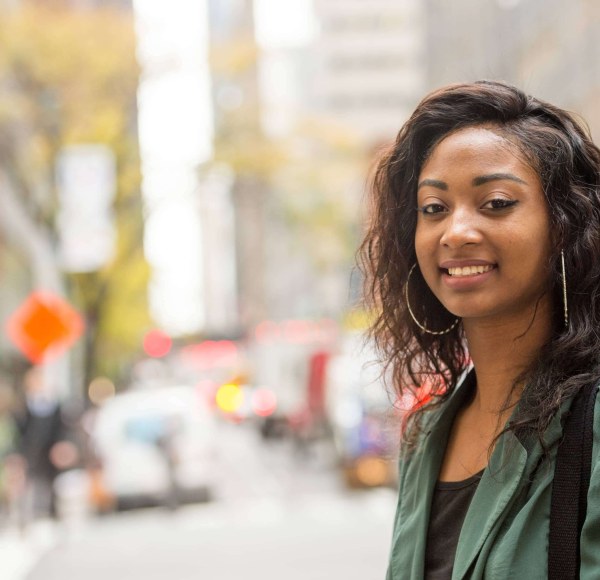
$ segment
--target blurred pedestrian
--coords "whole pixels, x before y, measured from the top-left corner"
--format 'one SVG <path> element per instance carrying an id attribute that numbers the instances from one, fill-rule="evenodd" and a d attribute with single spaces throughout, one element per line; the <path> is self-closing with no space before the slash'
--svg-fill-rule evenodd
<path id="1" fill-rule="evenodd" d="M 23 385 L 25 397 L 23 408 L 16 416 L 18 436 L 17 451 L 24 461 L 26 473 L 26 486 L 22 501 L 21 511 L 22 523 L 26 524 L 33 519 L 56 516 L 56 507 L 53 483 L 59 471 L 62 450 L 61 445 L 66 442 L 66 434 L 60 406 L 56 397 L 44 383 L 41 367 L 34 367 L 25 374 Z"/>
<path id="2" fill-rule="evenodd" d="M 171 510 L 176 510 L 179 506 L 182 499 L 177 477 L 177 467 L 179 462 L 178 451 L 179 435 L 182 429 L 180 418 L 174 415 L 168 415 L 160 422 L 160 426 L 155 440 L 155 444 L 166 464 L 168 476 L 168 486 L 165 497 L 165 507 Z"/>
<path id="3" fill-rule="evenodd" d="M 411 391 L 418 401 L 405 427 L 400 462 L 399 496 L 387 579 L 485 579 L 600 578 L 600 418 L 595 396 L 600 374 L 600 152 L 581 123 L 565 111 L 501 82 L 481 82 L 444 87 L 424 98 L 381 159 L 373 178 L 373 219 L 362 247 L 369 300 L 377 316 L 372 331 L 401 396 Z M 564 472 L 572 455 L 589 457 L 581 441 L 567 454 L 561 441 L 575 433 L 569 420 L 589 403 L 590 419 L 594 415 L 590 489 L 565 495 L 563 490 L 579 485 L 581 469 Z M 574 495 L 574 512 L 557 519 L 554 514 Z M 419 396 L 419 385 L 432 385 L 428 401 Z M 592 420 L 583 418 L 581 423 L 592 432 Z"/>

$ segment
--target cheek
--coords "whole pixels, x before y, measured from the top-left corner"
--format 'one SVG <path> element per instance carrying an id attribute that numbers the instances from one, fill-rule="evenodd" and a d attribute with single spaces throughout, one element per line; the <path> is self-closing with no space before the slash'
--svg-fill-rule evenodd
<path id="1" fill-rule="evenodd" d="M 541 220 L 524 223 L 516 232 L 510 232 L 509 239 L 513 240 L 514 250 L 522 256 L 525 262 L 531 262 L 538 263 L 540 268 L 545 268 L 551 255 L 552 241 L 552 237 L 550 231 L 550 225 L 547 220 Z"/>
<path id="2" fill-rule="evenodd" d="M 549 242 L 546 244 L 540 244 L 536 253 L 531 255 L 536 257 L 534 261 L 533 259 L 531 269 L 535 271 L 535 276 L 540 280 L 540 285 L 544 286 L 548 284 L 550 280 L 550 265 L 551 247 Z"/>
<path id="3" fill-rule="evenodd" d="M 506 263 L 507 268 L 506 272 L 515 284 L 524 284 L 534 287 L 536 291 L 544 288 L 548 285 L 550 277 L 549 263 L 552 251 L 552 244 L 548 228 L 543 224 L 532 223 L 526 234 L 522 231 L 515 232 L 511 239 L 508 259 Z"/>
<path id="4" fill-rule="evenodd" d="M 435 251 L 436 243 L 434 237 L 424 232 L 422 228 L 417 227 L 415 237 L 415 250 L 418 264 L 425 277 L 430 269 L 435 262 Z"/>

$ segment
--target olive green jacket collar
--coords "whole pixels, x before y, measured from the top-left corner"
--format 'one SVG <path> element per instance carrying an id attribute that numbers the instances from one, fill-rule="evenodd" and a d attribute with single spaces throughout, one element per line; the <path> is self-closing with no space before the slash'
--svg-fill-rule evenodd
<path id="1" fill-rule="evenodd" d="M 456 390 L 425 431 L 419 448 L 405 460 L 401 471 L 399 504 L 396 518 L 402 520 L 402 525 L 395 527 L 394 550 L 388 577 L 397 580 L 408 578 L 415 580 L 423 578 L 427 532 L 432 495 L 439 473 L 451 427 L 455 416 L 469 390 L 468 382 L 474 380 L 472 371 L 465 381 Z M 478 556 L 484 552 L 488 552 L 512 504 L 524 488 L 542 458 L 542 447 L 533 437 L 522 442 L 511 432 L 507 432 L 499 439 L 474 495 L 464 521 L 458 543 L 452 580 L 460 580 L 470 577 L 469 572 L 478 569 Z M 544 438 L 546 445 L 551 448 L 562 436 L 561 417 L 570 404 L 569 400 L 552 420 Z M 484 557 L 480 567 L 486 563 Z M 402 546 L 412 547 L 403 550 Z"/>

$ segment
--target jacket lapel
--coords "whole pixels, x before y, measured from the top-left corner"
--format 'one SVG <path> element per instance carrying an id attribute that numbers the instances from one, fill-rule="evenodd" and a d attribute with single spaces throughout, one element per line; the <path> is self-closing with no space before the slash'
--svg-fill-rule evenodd
<path id="1" fill-rule="evenodd" d="M 403 481 L 411 484 L 400 486 L 400 511 L 399 515 L 402 525 L 398 531 L 398 536 L 394 538 L 393 578 L 423 578 L 427 534 L 433 490 L 437 480 L 445 451 L 446 443 L 456 413 L 469 391 L 474 377 L 472 372 L 452 395 L 445 406 L 439 410 L 439 414 L 431 416 L 431 424 L 426 427 L 420 447 L 406 463 Z"/>
<path id="2" fill-rule="evenodd" d="M 534 472 L 544 457 L 543 450 L 536 436 L 531 434 L 521 442 L 511 431 L 504 434 L 498 442 L 471 502 L 462 527 L 456 554 L 452 580 L 461 580 L 465 578 L 488 538 L 495 535 L 520 492 L 533 477 Z M 548 450 L 556 446 L 562 437 L 562 418 L 569 409 L 573 399 L 569 399 L 562 404 L 559 410 L 552 419 L 544 435 L 544 444 Z"/>
<path id="3" fill-rule="evenodd" d="M 497 444 L 488 466 L 485 470 L 473 497 L 464 521 L 457 548 L 452 579 L 457 580 L 463 579 L 491 533 L 499 527 L 510 508 L 520 488 L 520 483 L 524 481 L 523 475 L 527 462 L 528 457 L 526 449 L 512 433 L 505 433 Z"/>

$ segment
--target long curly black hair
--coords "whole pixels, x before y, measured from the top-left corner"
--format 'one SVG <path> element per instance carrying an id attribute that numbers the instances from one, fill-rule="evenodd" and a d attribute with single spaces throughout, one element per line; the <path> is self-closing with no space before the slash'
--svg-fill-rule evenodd
<path id="1" fill-rule="evenodd" d="M 549 208 L 553 246 L 550 265 L 554 315 L 553 333 L 536 359 L 520 378 L 527 381 L 517 412 L 506 429 L 513 430 L 517 436 L 533 431 L 541 437 L 551 418 L 563 401 L 591 382 L 600 382 L 600 151 L 592 141 L 587 128 L 570 113 L 501 82 L 480 81 L 473 83 L 452 85 L 433 92 L 424 98 L 400 131 L 394 143 L 380 158 L 372 177 L 370 220 L 365 238 L 359 250 L 359 264 L 365 276 L 365 301 L 376 315 L 371 334 L 388 369 L 394 388 L 402 395 L 411 391 L 419 397 L 420 388 L 426 381 L 431 389 L 432 403 L 415 408 L 411 422 L 417 425 L 423 411 L 445 400 L 455 388 L 469 361 L 461 323 L 447 334 L 433 335 L 422 332 L 410 317 L 404 296 L 409 270 L 416 261 L 415 247 L 417 182 L 422 166 L 436 144 L 451 133 L 461 129 L 485 124 L 513 143 L 539 175 Z M 418 319 L 430 329 L 442 330 L 450 326 L 454 318 L 433 295 L 416 268 L 410 280 L 410 304 Z M 561 248 L 565 258 L 569 320 L 566 328 L 563 319 L 562 278 L 560 256 Z"/>

